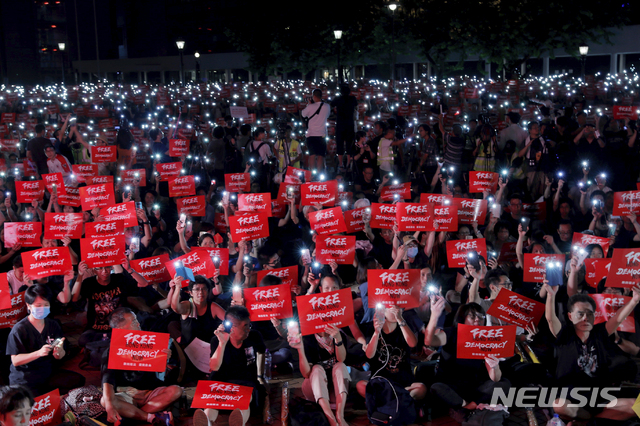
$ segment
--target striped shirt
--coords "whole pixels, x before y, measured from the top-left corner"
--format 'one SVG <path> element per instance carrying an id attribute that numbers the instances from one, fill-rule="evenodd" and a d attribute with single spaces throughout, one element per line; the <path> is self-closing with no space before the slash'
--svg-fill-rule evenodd
<path id="1" fill-rule="evenodd" d="M 459 167 L 462 163 L 461 159 L 465 145 L 465 141 L 463 138 L 454 136 L 448 133 L 445 133 L 444 138 L 445 147 L 444 158 L 444 165 L 451 165 Z"/>

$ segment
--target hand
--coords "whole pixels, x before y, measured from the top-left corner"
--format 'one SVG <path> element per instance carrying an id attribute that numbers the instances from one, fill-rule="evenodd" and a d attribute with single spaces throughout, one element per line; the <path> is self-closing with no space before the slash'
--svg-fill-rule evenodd
<path id="1" fill-rule="evenodd" d="M 327 325 L 325 328 L 325 332 L 330 335 L 332 339 L 336 340 L 337 339 L 335 338 L 340 336 L 340 329 L 338 328 L 334 325 Z M 341 338 L 337 340 L 339 341 L 342 339 Z"/>
<path id="2" fill-rule="evenodd" d="M 181 288 L 181 282 L 185 279 L 177 274 L 169 283 L 170 288 L 182 289 Z"/>
<path id="3" fill-rule="evenodd" d="M 10 252 L 15 253 L 19 251 L 22 247 L 22 244 L 20 242 L 16 242 L 12 247 L 10 250 Z"/>
<path id="4" fill-rule="evenodd" d="M 489 369 L 495 369 L 498 367 L 500 360 L 501 359 L 496 358 L 495 355 L 489 355 L 484 359 L 486 364 Z"/>
<path id="5" fill-rule="evenodd" d="M 63 245 L 64 247 L 68 247 L 71 242 L 71 238 L 67 236 L 66 236 L 62 238 Z"/>
<path id="6" fill-rule="evenodd" d="M 25 273 L 23 275 L 23 283 L 27 284 L 29 287 L 33 285 L 33 281 L 29 274 Z"/>
<path id="7" fill-rule="evenodd" d="M 217 284 L 219 281 L 220 269 L 218 268 L 216 268 L 213 275 L 213 281 Z"/>
<path id="8" fill-rule="evenodd" d="M 179 234 L 184 234 L 186 227 L 186 222 L 184 223 L 179 220 L 178 220 L 176 224 L 176 230 L 177 230 Z"/>
<path id="9" fill-rule="evenodd" d="M 473 221 L 469 224 L 471 224 L 474 231 L 476 234 L 478 231 L 478 223 L 477 221 Z"/>
<path id="10" fill-rule="evenodd" d="M 636 304 L 639 302 L 640 302 L 640 284 L 636 284 L 632 289 L 633 294 L 632 297 L 632 302 Z"/>
<path id="11" fill-rule="evenodd" d="M 225 345 L 228 343 L 230 334 L 226 332 L 225 333 L 224 327 L 221 323 L 215 331 L 214 334 L 218 339 L 221 345 Z"/>
<path id="12" fill-rule="evenodd" d="M 301 294 L 302 287 L 299 285 L 291 285 L 290 289 L 292 294 L 296 295 L 296 296 Z"/>
<path id="13" fill-rule="evenodd" d="M 87 264 L 85 261 L 81 261 L 78 265 L 78 273 L 79 275 L 86 276 L 86 274 L 88 270 L 89 269 Z"/>
<path id="14" fill-rule="evenodd" d="M 71 281 L 75 277 L 75 273 L 73 269 L 69 269 L 64 275 L 64 282 L 67 283 Z"/>
<path id="15" fill-rule="evenodd" d="M 495 225 L 497 224 L 499 217 L 492 214 L 490 216 L 490 221 L 489 221 L 491 226 L 495 227 Z"/>
<path id="16" fill-rule="evenodd" d="M 502 190 L 507 185 L 507 181 L 504 179 L 503 179 L 502 175 L 500 175 L 498 183 L 499 188 Z"/>
<path id="17" fill-rule="evenodd" d="M 570 273 L 576 273 L 578 269 L 578 258 L 577 256 L 573 256 L 570 262 Z"/>
<path id="18" fill-rule="evenodd" d="M 122 201 L 123 203 L 130 202 L 132 198 L 132 190 L 131 190 L 123 193 Z"/>
<path id="19" fill-rule="evenodd" d="M 382 180 L 382 185 L 384 185 L 388 182 L 390 178 L 389 178 L 388 174 L 384 174 L 386 175 L 383 175 Z"/>
<path id="20" fill-rule="evenodd" d="M 564 188 L 565 181 L 562 179 L 561 178 L 558 182 L 558 191 L 562 190 L 563 186 Z"/>
<path id="21" fill-rule="evenodd" d="M 92 216 L 95 218 L 97 218 L 100 214 L 100 208 L 98 207 L 94 207 L 91 211 Z"/>
<path id="22" fill-rule="evenodd" d="M 633 223 L 637 223 L 637 215 L 632 211 L 633 212 L 629 212 L 628 216 L 632 224 Z"/>
<path id="23" fill-rule="evenodd" d="M 11 208 L 12 204 L 11 198 L 10 197 L 6 197 L 4 201 L 4 204 L 6 208 Z"/>
<path id="24" fill-rule="evenodd" d="M 105 408 L 107 415 L 107 422 L 114 424 L 119 423 L 122 419 L 122 418 L 115 408 L 110 404 L 105 404 Z"/>
<path id="25" fill-rule="evenodd" d="M 129 260 L 125 257 L 121 263 L 121 265 L 125 271 L 129 272 L 131 269 L 130 265 Z"/>
<path id="26" fill-rule="evenodd" d="M 136 209 L 136 214 L 138 221 L 143 222 L 148 222 L 147 216 L 145 210 L 143 209 Z"/>
<path id="27" fill-rule="evenodd" d="M 526 340 L 528 341 L 532 341 L 534 337 L 538 332 L 539 331 L 533 322 L 532 321 L 529 325 L 525 326 L 525 330 L 527 331 Z"/>
<path id="28" fill-rule="evenodd" d="M 444 310 L 445 306 L 445 300 L 442 296 L 438 295 L 433 295 L 430 297 L 431 311 L 431 315 L 438 317 L 440 317 L 440 316 Z"/>
<path id="29" fill-rule="evenodd" d="M 373 319 L 375 332 L 377 332 L 379 333 L 382 329 L 386 320 L 386 318 L 381 321 L 378 320 L 378 316 L 376 315 L 374 315 L 374 321 Z"/>
<path id="30" fill-rule="evenodd" d="M 489 259 L 488 262 L 489 269 L 497 269 L 499 265 L 498 266 L 498 261 L 494 258 L 493 257 Z"/>
<path id="31" fill-rule="evenodd" d="M 57 359 L 61 359 L 64 354 L 65 353 L 63 347 L 65 338 L 63 337 L 58 345 L 52 347 L 53 349 L 53 356 Z"/>
<path id="32" fill-rule="evenodd" d="M 408 262 L 408 255 L 407 257 L 408 247 L 404 244 L 403 244 L 399 246 L 397 250 L 396 256 L 400 256 L 401 259 L 406 262 L 407 260 Z"/>
<path id="33" fill-rule="evenodd" d="M 548 295 L 555 296 L 557 293 L 559 288 L 557 286 L 553 287 L 548 285 L 548 281 L 546 278 L 546 274 L 545 274 L 543 282 L 543 287 L 547 292 Z"/>
<path id="34" fill-rule="evenodd" d="M 335 260 L 331 260 L 329 264 L 331 268 L 333 274 L 336 275 L 337 275 L 338 264 L 337 264 Z"/>
<path id="35" fill-rule="evenodd" d="M 51 195 L 50 200 L 53 203 L 57 203 L 58 201 L 58 196 L 57 191 L 56 193 Z"/>
<path id="36" fill-rule="evenodd" d="M 544 235 L 543 238 L 545 242 L 551 246 L 554 246 L 555 244 L 554 239 L 552 235 Z M 520 224 L 519 227 L 519 231 L 520 233 L 521 226 Z"/>
<path id="37" fill-rule="evenodd" d="M 276 318 L 272 318 L 270 319 L 274 328 L 277 329 L 281 327 L 281 325 L 282 321 L 280 319 Z"/>
<path id="38" fill-rule="evenodd" d="M 153 209 L 152 211 L 156 219 L 159 220 L 161 219 L 160 209 Z"/>
<path id="39" fill-rule="evenodd" d="M 53 348 L 51 345 L 47 344 L 44 344 L 37 352 L 37 353 L 39 357 L 43 357 L 48 356 L 51 352 Z"/>
<path id="40" fill-rule="evenodd" d="M 309 284 L 316 288 L 319 284 L 320 280 L 319 278 L 315 278 L 315 276 L 311 271 L 308 275 L 307 282 L 308 280 Z"/>
<path id="41" fill-rule="evenodd" d="M 475 267 L 470 264 L 468 264 L 467 263 L 466 268 L 471 276 L 475 279 L 481 280 L 481 272 L 482 271 L 477 271 Z M 482 270 L 482 264 L 481 266 L 481 270 Z"/>
<path id="42" fill-rule="evenodd" d="M 243 274 L 245 277 L 246 278 L 250 278 L 250 277 L 252 274 L 252 268 L 251 268 L 245 264 L 245 265 L 243 268 Z"/>
<path id="43" fill-rule="evenodd" d="M 552 181 L 550 180 L 548 176 L 546 176 L 545 179 L 545 185 L 546 187 L 550 187 L 552 185 Z"/>
<path id="44" fill-rule="evenodd" d="M 391 314 L 395 317 L 396 321 L 397 322 L 401 322 L 403 321 L 402 312 L 403 311 L 402 308 L 398 308 L 397 306 L 392 306 L 394 307 L 388 308 L 388 309 Z"/>

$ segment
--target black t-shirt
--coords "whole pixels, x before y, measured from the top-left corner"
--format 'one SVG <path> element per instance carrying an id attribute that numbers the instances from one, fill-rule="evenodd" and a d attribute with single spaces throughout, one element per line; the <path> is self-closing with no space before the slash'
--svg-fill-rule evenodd
<path id="1" fill-rule="evenodd" d="M 413 381 L 413 376 L 411 372 L 411 367 L 409 362 L 411 349 L 405 339 L 400 326 L 396 326 L 394 330 L 388 334 L 381 332 L 378 342 L 378 346 L 374 357 L 369 360 L 371 366 L 370 370 L 377 375 L 384 377 L 402 386 L 409 386 Z M 408 323 L 413 332 L 412 324 Z"/>
<path id="2" fill-rule="evenodd" d="M 437 380 L 447 383 L 454 383 L 465 386 L 468 385 L 473 389 L 490 379 L 485 364 L 484 360 L 466 359 L 461 359 L 457 358 L 457 327 L 448 327 L 443 329 L 446 336 L 446 343 L 442 348 L 442 352 L 439 371 Z"/>
<path id="3" fill-rule="evenodd" d="M 360 191 L 364 192 L 371 189 L 376 189 L 378 185 L 376 183 L 373 179 L 369 182 L 365 181 L 364 177 L 360 177 L 356 180 L 355 184 L 360 186 Z"/>
<path id="4" fill-rule="evenodd" d="M 131 386 L 131 387 L 142 390 L 151 390 L 161 386 L 167 385 L 158 379 L 156 373 L 152 372 L 121 370 L 108 369 L 109 351 L 108 347 L 103 353 L 101 363 L 102 384 L 107 383 L 111 384 L 114 388 Z"/>
<path id="5" fill-rule="evenodd" d="M 253 381 L 257 381 L 257 353 L 265 353 L 266 348 L 262 337 L 259 332 L 252 330 L 247 338 L 243 342 L 241 348 L 235 348 L 230 341 L 226 344 L 222 363 L 218 371 L 211 373 L 209 379 L 220 381 L 234 380 Z M 212 357 L 218 347 L 219 341 L 215 334 L 210 343 Z"/>
<path id="6" fill-rule="evenodd" d="M 31 153 L 31 157 L 33 161 L 37 167 L 39 174 L 44 174 L 48 173 L 47 157 L 44 151 L 44 147 L 48 144 L 52 144 L 51 140 L 46 138 L 38 136 L 28 141 L 27 148 Z"/>
<path id="7" fill-rule="evenodd" d="M 350 126 L 353 128 L 354 120 L 354 112 L 357 107 L 357 99 L 353 96 L 350 95 L 346 96 L 341 96 L 334 98 L 331 102 L 331 107 L 337 107 L 337 115 L 336 113 L 337 122 L 336 124 L 338 128 L 346 128 Z"/>
<path id="8" fill-rule="evenodd" d="M 137 291 L 137 283 L 127 274 L 111 274 L 110 281 L 106 286 L 99 284 L 95 276 L 88 278 L 83 281 L 80 293 L 82 297 L 86 298 L 88 302 L 87 313 L 87 329 L 92 329 L 96 331 L 100 331 L 107 332 L 111 329 L 108 323 L 108 319 L 111 313 L 119 307 L 127 306 L 127 297 L 135 295 Z"/>
<path id="9" fill-rule="evenodd" d="M 393 263 L 392 252 L 393 248 L 393 244 L 387 244 L 383 238 L 379 234 L 375 236 L 375 237 L 372 243 L 373 247 L 372 252 L 372 256 L 385 268 L 389 268 Z"/>
<path id="10" fill-rule="evenodd" d="M 43 330 L 41 334 L 30 322 L 28 316 L 20 321 L 12 328 L 7 341 L 6 355 L 15 355 L 31 353 L 42 348 L 42 346 L 49 343 L 57 338 L 63 337 L 62 329 L 57 321 L 45 317 Z M 13 385 L 24 385 L 35 386 L 44 382 L 51 376 L 54 358 L 51 351 L 48 356 L 39 358 L 26 364 L 15 367 L 12 363 L 10 369 L 10 383 Z"/>
<path id="11" fill-rule="evenodd" d="M 331 344 L 333 348 L 333 353 L 329 353 L 326 349 L 319 344 L 315 336 L 316 335 L 307 335 L 302 337 L 305 355 L 309 364 L 314 365 L 320 365 L 327 370 L 333 367 L 337 363 L 336 352 L 338 349 L 331 338 Z M 329 378 L 331 375 L 327 375 Z"/>

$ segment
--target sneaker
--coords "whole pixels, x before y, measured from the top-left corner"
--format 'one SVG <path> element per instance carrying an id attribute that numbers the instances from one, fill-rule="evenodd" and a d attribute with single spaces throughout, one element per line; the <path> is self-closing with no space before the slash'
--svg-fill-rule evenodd
<path id="1" fill-rule="evenodd" d="M 244 426 L 244 424 L 242 414 L 239 409 L 234 409 L 231 414 L 230 413 L 228 424 L 229 422 L 229 426 Z"/>
<path id="2" fill-rule="evenodd" d="M 199 409 L 194 412 L 193 419 L 193 426 L 210 426 L 210 422 L 206 414 L 202 409 Z"/>
<path id="3" fill-rule="evenodd" d="M 169 411 L 161 411 L 163 412 L 154 413 L 154 418 L 152 422 L 152 426 L 173 426 L 173 416 L 171 412 Z"/>

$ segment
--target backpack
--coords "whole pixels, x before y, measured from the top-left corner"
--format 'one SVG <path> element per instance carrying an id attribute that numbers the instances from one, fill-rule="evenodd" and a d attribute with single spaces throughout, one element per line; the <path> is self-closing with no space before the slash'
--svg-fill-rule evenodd
<path id="1" fill-rule="evenodd" d="M 102 396 L 102 392 L 96 386 L 90 385 L 71 390 L 63 399 L 64 402 L 67 409 L 73 413 L 78 420 L 80 426 L 93 426 L 86 423 L 82 418 L 84 415 L 94 419 L 104 420 L 106 424 L 106 411 L 100 403 Z M 64 415 L 66 411 L 62 413 Z"/>
<path id="2" fill-rule="evenodd" d="M 102 360 L 102 356 L 106 349 L 108 349 L 110 345 L 110 338 L 105 340 L 100 340 L 94 341 L 87 343 L 84 349 L 84 357 L 80 363 L 79 367 L 84 370 L 99 370 L 101 366 Z"/>
<path id="3" fill-rule="evenodd" d="M 398 426 L 410 424 L 415 422 L 417 415 L 414 401 L 409 392 L 405 389 L 393 383 L 384 377 L 376 376 L 369 381 L 366 387 L 366 406 L 369 419 L 372 424 L 380 426 Z"/>
<path id="4" fill-rule="evenodd" d="M 301 399 L 299 399 L 289 404 L 290 410 L 290 420 L 291 426 L 329 426 L 329 423 L 324 413 L 318 404 L 313 402 Z"/>

